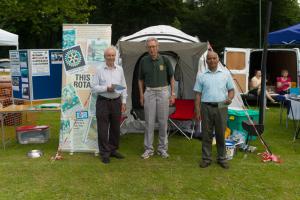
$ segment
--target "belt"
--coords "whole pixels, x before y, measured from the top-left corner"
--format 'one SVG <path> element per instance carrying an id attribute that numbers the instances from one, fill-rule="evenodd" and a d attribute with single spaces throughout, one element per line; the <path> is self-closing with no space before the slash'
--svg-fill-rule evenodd
<path id="1" fill-rule="evenodd" d="M 218 103 L 216 102 L 202 102 L 203 104 L 213 107 L 218 107 Z"/>
<path id="2" fill-rule="evenodd" d="M 163 90 L 168 89 L 168 86 L 163 86 L 161 87 L 146 87 L 147 91 L 148 90 L 160 91 Z"/>
<path id="3" fill-rule="evenodd" d="M 100 95 L 99 94 L 98 99 L 102 100 L 111 101 L 119 100 L 120 98 L 120 96 L 116 98 L 108 98 Z"/>

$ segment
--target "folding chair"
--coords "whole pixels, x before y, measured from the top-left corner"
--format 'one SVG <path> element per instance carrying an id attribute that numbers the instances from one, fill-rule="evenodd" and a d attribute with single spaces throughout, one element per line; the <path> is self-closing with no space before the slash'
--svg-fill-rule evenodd
<path id="1" fill-rule="evenodd" d="M 128 117 L 126 116 L 128 115 L 121 115 L 120 120 L 120 127 L 122 127 L 122 126 Z"/>
<path id="2" fill-rule="evenodd" d="M 194 100 L 190 99 L 176 99 L 175 102 L 175 111 L 170 115 L 169 116 L 169 121 L 177 130 L 175 131 L 178 131 L 184 135 L 188 140 L 192 139 L 194 132 L 195 128 L 194 111 Z M 191 137 L 188 137 L 181 127 L 177 124 L 176 125 L 176 121 L 190 121 L 188 120 L 192 121 L 193 125 L 192 134 L 191 132 Z"/>

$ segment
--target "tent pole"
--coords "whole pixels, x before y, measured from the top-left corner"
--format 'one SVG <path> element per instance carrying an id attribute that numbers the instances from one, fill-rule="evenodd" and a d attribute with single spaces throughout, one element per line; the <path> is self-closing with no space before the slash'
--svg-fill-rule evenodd
<path id="1" fill-rule="evenodd" d="M 272 1 L 268 1 L 267 11 L 266 16 L 265 30 L 264 39 L 264 45 L 262 57 L 261 68 L 262 75 L 261 86 L 260 104 L 259 123 L 260 124 L 264 124 L 265 114 L 266 96 L 266 66 L 267 62 L 268 44 L 268 35 L 270 22 L 272 3 Z"/>

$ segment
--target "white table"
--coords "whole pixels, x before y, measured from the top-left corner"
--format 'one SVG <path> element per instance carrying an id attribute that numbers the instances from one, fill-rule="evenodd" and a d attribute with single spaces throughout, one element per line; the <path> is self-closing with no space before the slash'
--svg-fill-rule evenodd
<path id="1" fill-rule="evenodd" d="M 298 121 L 295 132 L 294 136 L 294 140 L 297 139 L 300 132 L 299 122 L 300 118 L 300 98 L 290 98 L 287 100 L 290 100 L 291 104 L 290 111 L 288 117 L 290 119 L 294 120 L 298 120 Z"/>

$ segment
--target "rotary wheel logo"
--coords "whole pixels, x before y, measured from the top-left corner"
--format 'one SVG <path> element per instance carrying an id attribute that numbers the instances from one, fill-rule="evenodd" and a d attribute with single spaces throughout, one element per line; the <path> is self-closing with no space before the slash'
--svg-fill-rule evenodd
<path id="1" fill-rule="evenodd" d="M 79 51 L 72 49 L 73 50 L 69 50 L 65 55 L 65 60 L 66 64 L 72 67 L 76 67 L 77 66 L 81 63 L 82 57 Z"/>

